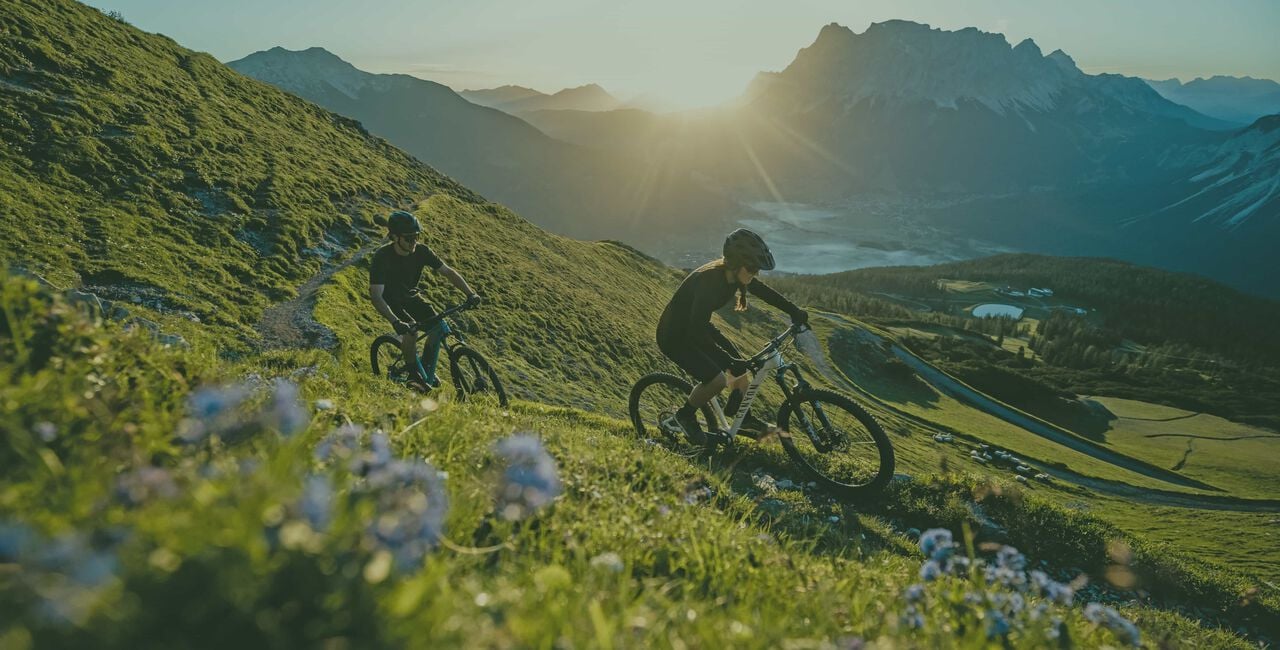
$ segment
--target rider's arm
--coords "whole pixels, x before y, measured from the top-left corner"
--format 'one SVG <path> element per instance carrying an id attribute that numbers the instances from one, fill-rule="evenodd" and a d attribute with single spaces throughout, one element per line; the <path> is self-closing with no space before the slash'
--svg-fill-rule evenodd
<path id="1" fill-rule="evenodd" d="M 795 321 L 804 319 L 807 315 L 803 310 L 757 278 L 748 285 L 748 291 L 763 300 L 768 304 L 788 314 Z"/>
<path id="2" fill-rule="evenodd" d="M 436 267 L 435 272 L 447 278 L 454 286 L 465 294 L 469 298 L 473 297 L 477 295 L 470 287 L 464 279 L 456 271 L 446 264 Z"/>
<path id="3" fill-rule="evenodd" d="M 391 323 L 398 333 L 402 322 L 392 311 L 383 296 L 385 285 L 381 284 L 370 284 L 369 291 L 369 296 L 378 312 Z"/>
<path id="4" fill-rule="evenodd" d="M 715 344 L 722 350 L 735 359 L 743 358 L 741 354 L 734 344 L 717 328 L 709 322 L 705 325 L 710 329 L 710 335 Z"/>

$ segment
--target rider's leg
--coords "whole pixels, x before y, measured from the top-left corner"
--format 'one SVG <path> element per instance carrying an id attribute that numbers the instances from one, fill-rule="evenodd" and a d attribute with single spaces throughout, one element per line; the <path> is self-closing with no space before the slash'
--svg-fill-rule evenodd
<path id="1" fill-rule="evenodd" d="M 687 400 L 686 405 L 690 409 L 695 410 L 705 405 L 714 397 L 724 390 L 727 384 L 727 378 L 725 373 L 721 372 L 709 380 L 699 384 L 692 390 Z"/>
<path id="2" fill-rule="evenodd" d="M 408 367 L 414 370 L 417 374 L 417 378 L 429 387 L 438 387 L 439 383 L 435 373 L 439 349 L 442 336 L 439 322 L 430 329 L 425 331 L 426 336 L 421 359 L 417 354 L 412 340 L 404 350 Z M 418 296 L 413 296 L 405 302 L 404 309 L 416 323 L 429 323 L 436 315 L 436 311 L 427 301 Z"/>
<path id="3" fill-rule="evenodd" d="M 741 375 L 728 380 L 727 385 L 731 390 L 730 394 L 726 402 L 725 415 L 731 418 L 737 411 L 740 405 L 746 390 L 749 386 L 751 377 L 749 373 L 745 373 Z"/>
<path id="4" fill-rule="evenodd" d="M 436 372 L 438 364 L 440 351 L 444 337 L 448 330 L 446 325 L 442 321 L 429 331 L 424 343 L 423 352 L 419 367 L 427 383 L 433 387 L 439 387 L 439 380 Z"/>
<path id="5" fill-rule="evenodd" d="M 411 374 L 410 380 L 414 379 L 425 382 L 425 375 L 416 351 L 416 331 L 411 331 L 401 335 L 400 342 L 401 349 L 406 368 Z"/>

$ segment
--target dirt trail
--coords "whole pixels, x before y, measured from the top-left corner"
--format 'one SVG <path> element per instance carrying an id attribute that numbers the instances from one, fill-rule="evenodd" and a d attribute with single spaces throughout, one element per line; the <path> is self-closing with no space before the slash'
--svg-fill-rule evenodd
<path id="1" fill-rule="evenodd" d="M 315 293 L 337 273 L 366 256 L 378 247 L 379 241 L 359 249 L 341 262 L 326 262 L 322 268 L 299 287 L 296 297 L 266 309 L 255 326 L 261 337 L 260 348 L 265 349 L 309 348 L 332 349 L 338 344 L 336 336 L 329 328 L 314 319 Z"/>
<path id="2" fill-rule="evenodd" d="M 1149 504 L 1177 507 L 1248 512 L 1280 512 L 1280 500 L 1268 499 L 1249 499 L 1227 496 L 1195 494 L 1137 487 L 1120 481 L 1093 477 L 1050 465 L 1044 461 L 1026 457 L 1020 454 L 1019 457 L 1051 476 L 1109 495 Z M 927 430 L 957 434 L 966 438 L 970 436 L 894 407 L 857 386 L 841 372 L 827 379 L 845 387 L 874 402 L 882 408 Z M 943 390 L 932 382 L 937 376 L 950 377 L 921 359 L 907 353 L 913 359 L 932 370 L 929 377 L 921 373 L 921 377 L 940 390 Z M 1117 463 L 1109 458 L 1098 459 L 1147 475 L 1146 471 L 1140 471 L 1128 466 L 1138 462 L 1119 454 L 1110 454 L 1125 462 Z M 814 313 L 840 325 L 861 328 L 857 324 L 835 314 Z M 959 387 L 977 393 L 957 381 L 951 380 Z M 983 411 L 980 402 L 968 404 Z M 1042 435 L 1038 430 L 1027 429 L 1031 434 Z M 1000 413 L 986 411 L 991 415 L 1003 418 Z M 1162 473 L 1169 474 L 1168 470 L 1157 468 Z M 1186 478 L 1189 483 L 1196 484 L 1200 483 Z M 1022 427 L 1020 422 L 1010 422 Z M 894 346 L 895 352 L 901 348 Z"/>

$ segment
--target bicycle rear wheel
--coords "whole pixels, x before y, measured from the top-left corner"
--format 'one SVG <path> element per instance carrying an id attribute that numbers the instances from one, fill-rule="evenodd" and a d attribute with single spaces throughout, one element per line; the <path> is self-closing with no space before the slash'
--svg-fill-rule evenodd
<path id="1" fill-rule="evenodd" d="M 891 443 L 879 423 L 859 405 L 843 395 L 824 390 L 810 389 L 793 396 L 779 408 L 778 425 L 784 432 L 780 439 L 788 455 L 814 479 L 828 490 L 842 497 L 868 497 L 880 492 L 893 477 L 895 459 Z"/>
<path id="2" fill-rule="evenodd" d="M 481 405 L 497 407 L 506 407 L 509 403 L 504 387 L 495 371 L 479 352 L 466 346 L 457 346 L 450 351 L 450 371 L 459 400 Z"/>
<path id="3" fill-rule="evenodd" d="M 688 382 L 674 375 L 659 372 L 644 376 L 633 386 L 629 399 L 629 414 L 637 435 L 640 439 L 658 440 L 670 443 L 681 443 L 686 441 L 683 429 L 675 419 L 675 412 L 685 403 L 692 388 Z M 715 417 L 709 405 L 700 409 L 700 424 L 705 432 L 715 429 Z"/>
<path id="4" fill-rule="evenodd" d="M 393 381 L 402 382 L 408 379 L 404 362 L 400 339 L 391 335 L 383 335 L 376 338 L 370 349 L 370 358 L 373 374 L 380 377 L 385 377 Z"/>

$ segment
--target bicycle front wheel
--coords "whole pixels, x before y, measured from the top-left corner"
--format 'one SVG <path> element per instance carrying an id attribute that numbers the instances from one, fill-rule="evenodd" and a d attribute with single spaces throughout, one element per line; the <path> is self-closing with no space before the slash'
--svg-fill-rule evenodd
<path id="1" fill-rule="evenodd" d="M 395 381 L 403 381 L 407 379 L 403 353 L 401 349 L 401 343 L 399 338 L 391 335 L 383 335 L 376 338 L 370 348 L 370 358 L 373 374 L 380 377 L 385 377 Z"/>
<path id="2" fill-rule="evenodd" d="M 495 371 L 479 352 L 466 346 L 459 346 L 450 351 L 450 371 L 459 400 L 487 406 L 504 407 L 508 406 L 509 401 L 504 388 Z"/>
<path id="3" fill-rule="evenodd" d="M 879 423 L 859 405 L 843 395 L 824 390 L 810 389 L 793 396 L 779 408 L 778 425 L 782 430 L 781 441 L 788 455 L 822 486 L 838 496 L 847 498 L 872 496 L 881 491 L 893 477 L 895 459 L 891 443 Z"/>

